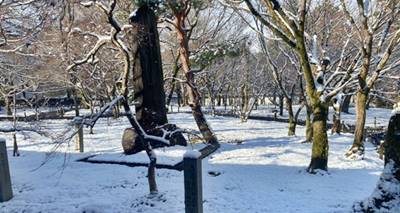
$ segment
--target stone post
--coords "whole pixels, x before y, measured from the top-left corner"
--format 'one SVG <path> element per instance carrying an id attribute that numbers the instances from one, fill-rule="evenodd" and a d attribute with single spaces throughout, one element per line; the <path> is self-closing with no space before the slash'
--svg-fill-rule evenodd
<path id="1" fill-rule="evenodd" d="M 0 202 L 4 202 L 10 200 L 13 196 L 10 174 L 9 169 L 8 159 L 6 146 L 6 142 L 4 139 L 0 138 Z"/>
<path id="2" fill-rule="evenodd" d="M 202 170 L 201 153 L 197 151 L 188 151 L 184 156 L 184 174 L 185 196 L 185 213 L 203 213 L 203 207 L 202 184 Z"/>

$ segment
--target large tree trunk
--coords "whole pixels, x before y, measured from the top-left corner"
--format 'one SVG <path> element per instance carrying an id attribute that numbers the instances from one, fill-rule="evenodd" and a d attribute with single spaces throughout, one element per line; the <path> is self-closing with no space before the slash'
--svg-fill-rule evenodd
<path id="1" fill-rule="evenodd" d="M 163 74 L 158 32 L 157 27 L 157 19 L 153 10 L 149 6 L 145 5 L 136 10 L 136 16 L 132 16 L 130 22 L 138 28 L 139 37 L 137 52 L 134 52 L 135 60 L 134 87 L 135 97 L 136 103 L 135 107 L 136 113 L 136 119 L 145 132 L 151 135 L 163 136 L 163 130 L 156 128 L 167 124 L 167 111 L 165 103 L 165 98 Z M 153 149 L 156 145 L 150 141 L 143 141 L 143 137 L 137 137 L 136 130 L 130 132 L 132 137 L 131 141 L 133 144 L 129 147 L 124 147 L 125 141 L 123 139 L 123 146 L 125 153 L 132 154 L 145 149 L 150 161 L 148 169 L 148 180 L 150 193 L 157 193 L 156 175 L 155 171 L 156 159 Z M 174 138 L 178 140 L 181 145 L 186 145 L 186 141 L 182 134 L 178 133 L 171 136 L 170 141 Z M 126 109 L 130 106 L 124 106 Z M 172 128 L 177 129 L 173 125 Z"/>
<path id="2" fill-rule="evenodd" d="M 131 23 L 138 26 L 139 32 L 138 52 L 136 58 L 134 78 L 134 97 L 137 104 L 135 105 L 136 117 L 141 126 L 146 130 L 150 130 L 156 127 L 167 123 L 167 110 L 165 106 L 166 102 L 165 101 L 164 84 L 162 66 L 156 17 L 153 11 L 148 6 L 144 6 L 137 10 L 136 16 L 131 18 Z"/>
<path id="3" fill-rule="evenodd" d="M 131 23 L 139 28 L 139 38 L 138 47 L 135 59 L 135 69 L 133 85 L 134 87 L 136 105 L 135 106 L 137 120 L 146 133 L 153 135 L 162 136 L 162 131 L 156 127 L 164 126 L 168 123 L 167 116 L 167 112 L 165 98 L 163 74 L 159 40 L 157 28 L 157 20 L 153 10 L 147 6 L 143 6 L 136 12 L 136 16 L 131 17 Z M 174 134 L 176 141 L 175 141 L 169 145 L 186 145 L 186 141 L 181 133 Z M 147 148 L 143 143 L 132 150 L 127 149 L 126 153 L 130 154 L 139 151 L 146 150 Z M 169 125 L 166 129 L 173 130 L 177 128 L 173 125 Z"/>
<path id="4" fill-rule="evenodd" d="M 313 113 L 313 143 L 312 148 L 311 161 L 307 170 L 310 173 L 315 173 L 316 170 L 323 170 L 327 171 L 328 167 L 328 152 L 329 148 L 328 141 L 327 128 L 328 108 L 328 104 L 321 101 L 319 93 L 315 86 L 315 73 L 313 73 L 313 70 L 318 71 L 317 66 L 311 66 L 308 56 L 304 39 L 305 38 L 299 35 L 300 42 L 297 51 L 299 56 L 303 71 L 304 78 L 306 82 L 306 93 L 311 105 Z"/>
<path id="5" fill-rule="evenodd" d="M 329 146 L 328 144 L 327 129 L 328 105 L 324 103 L 320 103 L 313 107 L 313 113 L 314 117 L 313 122 L 313 141 L 311 161 L 308 168 L 308 172 L 313 173 L 318 169 L 327 171 L 328 154 Z"/>
<path id="6" fill-rule="evenodd" d="M 368 97 L 368 92 L 357 91 L 356 104 L 356 125 L 354 135 L 354 139 L 353 144 L 349 151 L 346 154 L 347 157 L 354 158 L 356 159 L 363 156 L 364 152 L 364 130 L 366 118 L 366 105 Z"/>

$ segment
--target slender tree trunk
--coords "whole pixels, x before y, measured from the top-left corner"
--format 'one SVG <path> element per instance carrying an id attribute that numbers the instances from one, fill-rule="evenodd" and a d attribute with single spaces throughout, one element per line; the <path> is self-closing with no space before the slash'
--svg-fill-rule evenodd
<path id="1" fill-rule="evenodd" d="M 333 107 L 334 111 L 333 118 L 333 126 L 331 130 L 331 134 L 340 134 L 341 132 L 341 108 L 340 104 L 335 104 L 334 102 Z"/>
<path id="2" fill-rule="evenodd" d="M 182 87 L 178 87 L 176 88 L 177 96 L 178 111 L 179 113 L 179 108 L 181 107 L 182 101 L 182 92 L 180 88 Z"/>
<path id="3" fill-rule="evenodd" d="M 366 110 L 369 110 L 370 109 L 370 105 L 373 98 L 372 96 L 368 96 L 366 104 Z"/>
<path id="4" fill-rule="evenodd" d="M 279 97 L 279 115 L 282 116 L 283 116 L 284 106 L 284 97 L 285 96 L 281 95 Z"/>
<path id="5" fill-rule="evenodd" d="M 217 96 L 217 106 L 221 106 L 222 100 L 222 98 L 220 94 Z"/>
<path id="6" fill-rule="evenodd" d="M 148 168 L 148 175 L 147 175 L 149 186 L 150 194 L 157 194 L 158 190 L 157 188 L 156 177 L 156 173 L 155 171 L 157 159 L 152 149 L 150 144 L 147 146 L 150 147 L 146 149 L 146 152 L 150 160 L 150 162 Z"/>
<path id="7" fill-rule="evenodd" d="M 9 97 L 5 97 L 5 101 L 4 99 L 5 103 L 6 113 L 8 116 L 12 116 L 14 114 L 12 113 L 11 100 L 10 101 Z"/>
<path id="8" fill-rule="evenodd" d="M 367 93 L 359 91 L 357 92 L 356 103 L 356 125 L 354 135 L 354 139 L 353 144 L 349 151 L 346 154 L 347 157 L 356 158 L 363 155 L 364 153 L 364 130 L 366 118 L 366 105 L 368 97 L 368 93 Z M 353 156 L 353 155 L 357 155 L 358 156 Z"/>
<path id="9" fill-rule="evenodd" d="M 177 57 L 174 64 L 173 71 L 173 78 L 171 83 L 172 85 L 171 84 L 171 89 L 169 95 L 167 97 L 166 105 L 168 105 L 169 106 L 173 96 L 174 90 L 175 92 L 176 84 L 176 79 L 178 75 L 179 70 L 178 61 L 179 57 Z"/>
<path id="10" fill-rule="evenodd" d="M 350 95 L 346 95 L 344 98 L 341 109 L 342 110 L 340 111 L 348 114 L 349 112 L 350 103 L 351 99 L 352 96 Z"/>
<path id="11" fill-rule="evenodd" d="M 288 136 L 293 136 L 295 135 L 296 127 L 296 123 L 294 114 L 293 110 L 293 106 L 292 99 L 288 98 L 286 98 L 287 109 L 288 111 L 289 121 Z"/>
<path id="12" fill-rule="evenodd" d="M 213 98 L 212 97 L 210 101 L 211 103 L 211 113 L 214 117 L 216 114 L 216 108 L 215 99 Z"/>
<path id="13" fill-rule="evenodd" d="M 14 129 L 13 138 L 13 156 L 20 156 L 20 154 L 18 148 L 16 133 L 15 128 L 16 130 L 17 124 L 17 120 L 16 115 L 17 117 L 16 100 L 16 92 L 14 92 L 13 97 L 13 125 Z"/>
<path id="14" fill-rule="evenodd" d="M 248 109 L 249 101 L 247 93 L 247 86 L 245 85 L 244 84 L 241 88 L 241 101 L 240 118 L 241 122 L 245 122 L 247 121 L 246 117 L 246 113 Z"/>
<path id="15" fill-rule="evenodd" d="M 340 112 L 337 112 L 335 109 L 333 116 L 333 128 L 332 126 L 331 134 L 341 134 L 341 123 Z"/>
<path id="16" fill-rule="evenodd" d="M 79 116 L 80 115 L 79 108 L 79 104 L 76 90 L 74 88 L 73 94 L 73 98 L 74 106 L 75 116 Z"/>
<path id="17" fill-rule="evenodd" d="M 216 110 L 216 105 L 215 107 L 216 103 L 215 96 L 212 94 L 211 89 L 208 89 L 209 101 L 209 106 L 211 109 L 211 115 L 214 116 L 215 116 Z"/>
<path id="18" fill-rule="evenodd" d="M 307 142 L 312 143 L 313 139 L 313 134 L 312 117 L 312 110 L 311 106 L 308 105 L 310 104 L 306 104 L 306 137 L 305 142 Z"/>
<path id="19" fill-rule="evenodd" d="M 181 86 L 181 94 L 180 92 L 181 96 L 180 95 L 181 99 L 181 106 L 187 106 L 188 104 L 187 89 L 185 88 L 187 88 L 184 84 L 180 84 Z"/>

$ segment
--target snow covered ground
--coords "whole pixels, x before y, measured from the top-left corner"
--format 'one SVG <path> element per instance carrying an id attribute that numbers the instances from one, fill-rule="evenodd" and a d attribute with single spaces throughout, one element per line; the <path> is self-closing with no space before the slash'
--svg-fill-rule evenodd
<path id="1" fill-rule="evenodd" d="M 246 123 L 240 123 L 237 118 L 215 117 L 206 116 L 222 143 L 221 148 L 214 154 L 203 161 L 204 212 L 220 213 L 247 212 L 251 213 L 278 212 L 348 212 L 354 201 L 361 200 L 370 195 L 375 187 L 383 166 L 374 148 L 367 146 L 365 159 L 361 161 L 347 160 L 343 155 L 352 142 L 352 135 L 330 136 L 329 174 L 312 175 L 304 172 L 310 160 L 311 144 L 300 143 L 304 138 L 304 127 L 299 126 L 297 130 L 298 137 L 287 137 L 287 124 L 283 123 L 250 120 Z M 54 146 L 50 140 L 31 132 L 18 133 L 18 138 L 21 157 L 12 157 L 12 148 L 11 135 L 0 135 L 7 139 L 10 166 L 15 197 L 10 202 L 0 203 L 0 212 L 77 212 L 91 212 L 95 213 L 124 212 L 176 213 L 184 211 L 183 172 L 158 168 L 157 177 L 159 193 L 156 197 L 149 197 L 146 175 L 146 168 L 142 167 L 131 168 L 127 166 L 83 163 L 75 160 L 94 154 L 100 154 L 95 158 L 112 160 L 139 161 L 145 159 L 140 156 L 123 156 L 120 142 L 123 129 L 129 126 L 125 118 L 119 119 L 101 119 L 94 130 L 95 135 L 89 135 L 85 128 L 85 153 L 77 153 L 74 149 L 74 144 L 65 145 L 59 148 L 55 154 L 49 155 Z M 175 163 L 181 158 L 186 148 L 158 150 L 159 163 Z M 192 116 L 186 113 L 169 114 L 169 122 L 184 128 L 196 129 Z M 44 121 L 40 125 L 43 130 L 60 134 L 66 127 L 66 120 Z M 10 122 L 0 122 L 0 127 L 12 125 Z M 208 172 L 221 172 L 219 176 L 214 177 Z"/>

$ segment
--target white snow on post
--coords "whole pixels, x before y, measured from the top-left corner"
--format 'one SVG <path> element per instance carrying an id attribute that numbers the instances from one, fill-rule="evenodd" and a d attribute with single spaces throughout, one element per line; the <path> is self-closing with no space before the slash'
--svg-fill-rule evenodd
<path id="1" fill-rule="evenodd" d="M 197 159 L 201 156 L 201 153 L 197 150 L 189 150 L 184 154 L 184 158 Z"/>

